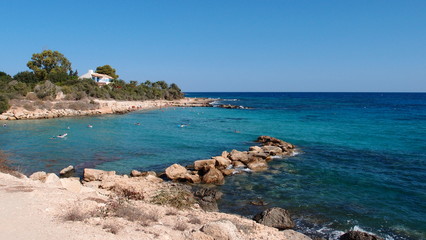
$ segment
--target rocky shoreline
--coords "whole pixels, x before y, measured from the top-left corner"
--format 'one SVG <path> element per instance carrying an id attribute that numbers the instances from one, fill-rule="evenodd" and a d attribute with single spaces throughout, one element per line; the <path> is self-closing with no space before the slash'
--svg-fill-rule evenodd
<path id="1" fill-rule="evenodd" d="M 18 100 L 14 100 L 10 109 L 0 115 L 0 120 L 14 120 L 37 119 L 46 119 L 66 117 L 86 116 L 90 116 L 108 114 L 123 114 L 135 111 L 175 107 L 213 107 L 214 99 L 204 98 L 186 98 L 171 101 L 165 100 L 130 101 L 103 100 L 99 99 L 73 101 L 58 100 L 54 101 L 44 101 Z M 250 109 L 246 107 L 230 105 L 218 105 L 214 107 L 230 109 Z"/>
<path id="2" fill-rule="evenodd" d="M 214 188 L 207 186 L 225 184 L 225 176 L 240 173 L 244 171 L 258 171 L 267 170 L 268 162 L 276 158 L 289 157 L 297 154 L 297 148 L 292 144 L 270 136 L 261 136 L 256 140 L 261 146 L 251 146 L 248 151 L 233 150 L 229 153 L 225 151 L 219 156 L 204 160 L 198 160 L 186 167 L 176 164 L 169 167 L 161 174 L 132 170 L 129 175 L 117 175 L 115 171 L 107 171 L 85 168 L 81 179 L 73 176 L 75 169 L 71 165 L 60 171 L 59 178 L 55 173 L 35 172 L 28 178 L 21 174 L 22 181 L 31 183 L 30 186 L 37 184 L 64 189 L 77 195 L 80 200 L 86 194 L 92 195 L 90 199 L 96 199 L 95 203 L 79 202 L 91 206 L 87 209 L 78 210 L 90 216 L 85 216 L 83 222 L 93 227 L 104 224 L 106 220 L 121 218 L 131 222 L 136 218 L 145 228 L 136 231 L 147 239 L 159 238 L 154 234 L 153 238 L 151 226 L 161 225 L 162 233 L 173 239 L 286 239 L 305 240 L 312 239 L 303 234 L 290 230 L 296 226 L 288 211 L 284 209 L 273 207 L 255 215 L 252 220 L 236 215 L 218 213 L 217 201 L 223 194 Z M 141 208 L 150 210 L 152 214 L 160 212 L 161 217 L 155 217 L 148 222 L 138 217 L 134 217 L 128 210 L 125 216 L 117 210 L 126 207 L 138 212 Z M 362 232 L 350 231 L 339 237 L 343 240 L 363 239 L 378 240 L 382 238 Z M 172 215 L 177 217 L 165 227 L 163 218 Z M 196 215 L 209 221 L 189 219 Z M 189 224 L 181 222 L 184 218 Z M 191 183 L 189 185 L 181 182 Z"/>

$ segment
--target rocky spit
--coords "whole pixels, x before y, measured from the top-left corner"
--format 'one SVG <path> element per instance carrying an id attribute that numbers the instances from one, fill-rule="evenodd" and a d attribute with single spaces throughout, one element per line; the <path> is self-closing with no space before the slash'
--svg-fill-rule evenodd
<path id="1" fill-rule="evenodd" d="M 279 158 L 287 156 L 293 156 L 296 152 L 295 146 L 282 140 L 268 136 L 261 136 L 256 140 L 263 146 L 251 146 L 248 151 L 239 151 L 234 149 L 231 152 L 223 151 L 220 156 L 215 156 L 210 159 L 200 160 L 195 161 L 193 164 L 185 167 L 178 164 L 173 164 L 165 170 L 165 175 L 170 179 L 174 181 L 210 184 L 222 185 L 225 181 L 225 176 L 236 174 L 246 171 L 262 171 L 268 169 L 268 162 L 273 160 L 275 158 Z"/>

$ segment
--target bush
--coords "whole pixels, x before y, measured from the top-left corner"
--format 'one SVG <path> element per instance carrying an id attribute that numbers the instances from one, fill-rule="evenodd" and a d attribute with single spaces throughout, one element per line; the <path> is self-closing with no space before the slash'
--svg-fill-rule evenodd
<path id="1" fill-rule="evenodd" d="M 182 188 L 172 188 L 174 189 L 164 190 L 160 191 L 151 201 L 152 203 L 162 205 L 166 205 L 174 207 L 178 209 L 188 209 L 192 207 L 196 202 L 192 193 L 189 191 Z"/>
<path id="2" fill-rule="evenodd" d="M 10 107 L 9 103 L 9 99 L 3 95 L 0 95 L 0 114 L 7 111 Z"/>
<path id="3" fill-rule="evenodd" d="M 56 97 L 56 93 L 59 91 L 59 87 L 47 80 L 43 83 L 39 84 L 35 86 L 34 91 L 39 99 L 49 99 L 47 98 L 53 99 Z"/>
<path id="4" fill-rule="evenodd" d="M 88 215 L 87 215 L 80 210 L 77 206 L 74 206 L 74 207 L 65 213 L 66 214 L 62 216 L 62 219 L 65 221 L 84 221 L 87 217 L 88 219 Z"/>

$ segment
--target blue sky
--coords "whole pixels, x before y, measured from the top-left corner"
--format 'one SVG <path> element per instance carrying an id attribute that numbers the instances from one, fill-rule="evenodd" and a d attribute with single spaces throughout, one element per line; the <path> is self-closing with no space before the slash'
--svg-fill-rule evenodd
<path id="1" fill-rule="evenodd" d="M 250 0 L 205 0 L 99 1 L 5 1 L 0 1 L 0 28 L 2 33 L 0 39 L 0 70 L 13 75 L 20 71 L 28 70 L 26 64 L 34 53 L 47 49 L 60 50 L 72 63 L 72 67 L 81 74 L 104 64 L 112 65 L 123 80 L 154 81 L 163 80 L 176 83 L 185 91 L 389 91 L 426 91 L 426 1 L 404 0 L 399 1 L 383 0 L 354 1 Z"/>

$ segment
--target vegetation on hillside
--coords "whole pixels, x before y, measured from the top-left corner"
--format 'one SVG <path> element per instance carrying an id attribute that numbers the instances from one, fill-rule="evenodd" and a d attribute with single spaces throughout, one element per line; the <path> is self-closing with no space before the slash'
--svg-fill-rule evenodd
<path id="1" fill-rule="evenodd" d="M 121 100 L 137 100 L 162 99 L 171 100 L 183 98 L 183 94 L 180 88 L 174 83 L 169 84 L 163 81 L 152 82 L 148 80 L 142 83 L 135 81 L 127 82 L 123 80 L 116 74 L 116 70 L 109 65 L 99 66 L 96 70 L 97 73 L 105 74 L 115 78 L 109 85 L 100 86 L 91 79 L 78 79 L 78 71 L 71 69 L 71 62 L 61 53 L 57 51 L 47 50 L 42 52 L 33 54 L 31 60 L 26 64 L 31 71 L 23 71 L 18 73 L 12 77 L 8 74 L 0 71 L 0 114 L 8 110 L 10 106 L 9 102 L 13 99 L 42 100 L 54 100 L 61 91 L 64 95 L 66 100 L 80 100 L 90 98 L 110 99 Z"/>

